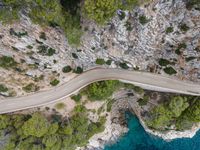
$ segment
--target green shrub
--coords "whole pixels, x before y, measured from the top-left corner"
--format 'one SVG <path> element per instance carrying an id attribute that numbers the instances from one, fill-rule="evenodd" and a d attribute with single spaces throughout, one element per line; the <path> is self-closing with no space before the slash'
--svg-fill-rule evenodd
<path id="1" fill-rule="evenodd" d="M 31 83 L 29 84 L 24 87 L 22 87 L 23 90 L 28 93 L 30 92 L 34 92 L 39 90 L 39 86 L 38 86 L 33 83 Z"/>
<path id="2" fill-rule="evenodd" d="M 125 12 L 121 11 L 120 12 L 119 14 L 118 12 L 118 16 L 120 20 L 123 20 L 126 16 Z"/>
<path id="3" fill-rule="evenodd" d="M 78 57 L 76 53 L 72 53 L 72 57 L 76 59 L 78 59 Z"/>
<path id="4" fill-rule="evenodd" d="M 48 48 L 47 54 L 45 55 L 49 56 L 53 56 L 55 54 L 56 50 L 52 48 Z"/>
<path id="5" fill-rule="evenodd" d="M 83 70 L 79 65 L 78 67 L 75 67 L 77 68 L 72 71 L 75 73 L 80 74 L 84 71 Z"/>
<path id="6" fill-rule="evenodd" d="M 65 66 L 66 67 L 63 67 L 62 71 L 64 72 L 62 73 L 67 73 L 72 71 L 72 70 L 71 66 Z"/>
<path id="7" fill-rule="evenodd" d="M 19 50 L 19 49 L 13 46 L 11 46 L 13 50 L 18 52 Z"/>
<path id="8" fill-rule="evenodd" d="M 26 48 L 31 49 L 33 49 L 33 46 L 29 45 L 27 45 Z"/>
<path id="9" fill-rule="evenodd" d="M 198 57 L 192 57 L 194 56 L 190 57 L 186 57 L 185 59 L 187 63 L 188 62 L 197 58 Z"/>
<path id="10" fill-rule="evenodd" d="M 43 42 L 38 40 L 39 39 L 34 40 L 37 41 L 35 42 L 41 45 L 43 44 Z"/>
<path id="11" fill-rule="evenodd" d="M 128 20 L 125 25 L 127 31 L 132 31 L 133 29 L 133 28 L 130 22 Z"/>
<path id="12" fill-rule="evenodd" d="M 186 49 L 187 47 L 188 46 L 184 43 L 180 43 L 175 51 L 176 54 L 179 55 L 182 53 L 181 50 L 182 49 Z"/>
<path id="13" fill-rule="evenodd" d="M 175 52 L 177 55 L 181 55 L 182 51 L 181 53 L 180 49 L 176 49 Z"/>
<path id="14" fill-rule="evenodd" d="M 41 45 L 39 46 L 38 47 L 38 51 L 39 49 L 38 53 L 45 56 L 53 56 L 55 54 L 56 50 L 52 48 L 45 45 Z"/>
<path id="15" fill-rule="evenodd" d="M 119 66 L 124 69 L 129 69 L 129 66 L 124 62 L 120 62 Z"/>
<path id="16" fill-rule="evenodd" d="M 112 61 L 112 59 L 111 61 L 110 59 L 106 61 L 107 66 L 108 65 L 111 65 Z"/>
<path id="17" fill-rule="evenodd" d="M 146 16 L 142 15 L 143 16 L 139 16 L 139 22 L 143 25 L 144 25 L 149 22 L 149 21 Z"/>
<path id="18" fill-rule="evenodd" d="M 38 82 L 44 79 L 44 75 L 40 75 L 39 77 L 37 76 L 34 77 L 34 81 L 37 82 Z"/>
<path id="19" fill-rule="evenodd" d="M 43 55 L 46 55 L 48 50 L 48 46 L 44 45 L 40 45 L 39 47 L 38 45 L 38 49 L 39 51 L 37 52 Z"/>
<path id="20" fill-rule="evenodd" d="M 57 79 L 52 80 L 50 83 L 52 86 L 55 86 L 59 84 L 61 82 Z"/>
<path id="21" fill-rule="evenodd" d="M 55 65 L 57 62 L 57 60 L 54 59 L 53 62 Z"/>
<path id="22" fill-rule="evenodd" d="M 173 27 L 168 27 L 166 30 L 167 35 L 168 33 L 172 33 L 174 31 Z"/>
<path id="23" fill-rule="evenodd" d="M 8 89 L 5 85 L 1 84 L 0 85 L 0 92 L 7 92 L 8 90 Z"/>
<path id="24" fill-rule="evenodd" d="M 174 68 L 170 66 L 171 67 L 168 67 L 164 68 L 164 72 L 170 75 L 176 74 L 177 73 L 175 69 Z"/>
<path id="25" fill-rule="evenodd" d="M 17 63 L 12 57 L 8 56 L 1 56 L 0 59 L 0 67 L 7 69 L 16 67 L 17 65 Z"/>
<path id="26" fill-rule="evenodd" d="M 189 29 L 189 27 L 185 24 L 181 24 L 179 27 L 182 32 L 187 32 Z"/>
<path id="27" fill-rule="evenodd" d="M 107 103 L 106 111 L 109 112 L 111 111 L 113 103 L 114 103 L 114 100 L 113 99 L 109 99 L 108 98 Z"/>
<path id="28" fill-rule="evenodd" d="M 72 99 L 76 102 L 78 103 L 78 101 L 79 103 L 82 97 L 81 94 L 79 94 L 71 96 L 71 100 Z"/>
<path id="29" fill-rule="evenodd" d="M 87 110 L 85 106 L 81 105 L 76 105 L 74 109 L 75 114 L 76 113 L 80 113 L 83 114 L 87 112 Z"/>
<path id="30" fill-rule="evenodd" d="M 144 91 L 141 87 L 137 86 L 132 86 L 133 90 L 137 93 L 139 94 L 143 94 L 144 92 Z"/>
<path id="31" fill-rule="evenodd" d="M 184 1 L 186 2 L 186 7 L 189 11 L 190 10 L 193 8 L 197 10 L 200 10 L 200 1 L 198 0 L 188 0 Z"/>
<path id="32" fill-rule="evenodd" d="M 45 32 L 41 32 L 39 37 L 40 39 L 47 40 Z"/>
<path id="33" fill-rule="evenodd" d="M 171 62 L 168 60 L 161 58 L 159 61 L 159 65 L 162 66 L 166 66 L 170 64 Z"/>
<path id="34" fill-rule="evenodd" d="M 188 46 L 184 43 L 180 43 L 178 46 L 178 49 L 182 49 L 180 48 L 186 49 L 187 47 Z"/>
<path id="35" fill-rule="evenodd" d="M 24 37 L 22 36 L 27 36 L 28 35 L 27 31 L 21 32 L 15 32 L 13 28 L 10 28 L 10 35 L 13 35 L 18 37 L 19 38 Z"/>
<path id="36" fill-rule="evenodd" d="M 198 52 L 200 52 L 200 47 L 196 47 L 194 50 Z"/>
<path id="37" fill-rule="evenodd" d="M 100 65 L 104 65 L 106 63 L 104 59 L 98 58 L 96 60 L 96 64 Z"/>
<path id="38" fill-rule="evenodd" d="M 91 84 L 86 87 L 85 92 L 90 100 L 104 100 L 110 97 L 113 93 L 115 91 L 120 87 L 120 85 L 119 81 L 113 80 L 109 80 L 107 81 L 102 81 L 96 82 Z"/>

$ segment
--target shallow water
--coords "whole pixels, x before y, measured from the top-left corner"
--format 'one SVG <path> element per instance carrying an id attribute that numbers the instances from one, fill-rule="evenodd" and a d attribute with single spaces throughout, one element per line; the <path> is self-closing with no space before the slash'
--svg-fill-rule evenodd
<path id="1" fill-rule="evenodd" d="M 129 132 L 119 139 L 115 144 L 111 145 L 107 145 L 104 149 L 105 150 L 200 150 L 200 131 L 192 138 L 186 138 L 176 139 L 169 142 L 167 142 L 161 139 L 151 135 L 147 134 L 143 128 L 140 124 L 139 121 L 136 116 L 132 115 L 133 114 L 128 113 L 126 117 L 128 122 Z"/>

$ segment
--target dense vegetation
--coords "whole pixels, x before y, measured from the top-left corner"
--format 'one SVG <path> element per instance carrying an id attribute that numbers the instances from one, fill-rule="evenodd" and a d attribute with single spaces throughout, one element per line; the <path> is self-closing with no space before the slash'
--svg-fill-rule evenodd
<path id="1" fill-rule="evenodd" d="M 8 23 L 14 20 L 15 20 L 19 19 L 20 13 L 22 10 L 26 10 L 27 13 L 28 11 L 28 15 L 32 20 L 32 21 L 39 24 L 43 26 L 45 25 L 49 25 L 53 27 L 59 26 L 65 32 L 70 44 L 79 44 L 80 40 L 80 37 L 82 33 L 81 30 L 80 22 L 79 5 L 79 0 L 60 0 L 51 0 L 47 1 L 41 0 L 3 0 L 3 8 L 1 8 L 0 13 L 0 20 L 4 23 Z M 40 38 L 46 39 L 45 38 L 44 34 L 41 34 Z"/>
<path id="2" fill-rule="evenodd" d="M 194 9 L 200 10 L 200 1 L 198 0 L 186 0 L 186 8 L 189 9 L 196 8 Z"/>
<path id="3" fill-rule="evenodd" d="M 143 25 L 144 25 L 150 21 L 146 18 L 147 17 L 143 15 L 139 17 L 139 22 Z"/>
<path id="4" fill-rule="evenodd" d="M 0 93 L 3 92 L 7 92 L 8 90 L 8 89 L 4 84 L 0 84 Z"/>
<path id="5" fill-rule="evenodd" d="M 63 67 L 62 71 L 64 72 L 62 73 L 67 73 L 72 71 L 71 65 L 70 67 L 69 65 L 64 67 Z"/>
<path id="6" fill-rule="evenodd" d="M 115 13 L 118 9 L 125 10 L 123 9 L 129 10 L 133 8 L 141 3 L 141 1 L 137 0 L 102 0 L 85 0 L 84 5 L 84 11 L 86 15 L 87 16 L 91 19 L 96 21 L 97 23 L 102 24 L 103 24 L 111 18 Z"/>
<path id="7" fill-rule="evenodd" d="M 171 100 L 167 102 L 157 106 L 153 108 L 150 112 L 150 117 L 146 122 L 148 126 L 152 128 L 161 130 L 165 130 L 169 129 L 174 124 L 177 130 L 182 130 L 191 128 L 194 123 L 200 122 L 200 101 L 198 97 L 175 96 L 170 99 Z"/>
<path id="8" fill-rule="evenodd" d="M 31 83 L 21 88 L 23 89 L 23 90 L 27 92 L 27 93 L 32 92 L 38 91 L 40 87 L 34 84 L 35 83 Z"/>
<path id="9" fill-rule="evenodd" d="M 16 67 L 17 63 L 12 57 L 8 56 L 1 56 L 0 59 L 0 67 L 7 69 Z"/>
<path id="10" fill-rule="evenodd" d="M 83 72 L 83 68 L 79 66 L 77 66 L 74 70 L 73 68 L 73 72 L 77 74 L 81 74 Z"/>
<path id="11" fill-rule="evenodd" d="M 78 103 L 78 101 L 79 103 L 82 97 L 81 94 L 79 94 L 71 96 L 71 100 L 72 99 L 76 102 Z"/>
<path id="12" fill-rule="evenodd" d="M 171 67 L 167 67 L 163 69 L 165 73 L 169 74 L 170 75 L 176 74 L 177 72 L 174 68 L 170 66 Z"/>
<path id="13" fill-rule="evenodd" d="M 29 16 L 33 22 L 39 24 L 43 26 L 49 25 L 50 26 L 55 27 L 59 26 L 65 33 L 68 39 L 69 43 L 77 45 L 80 43 L 80 39 L 82 34 L 81 23 L 81 17 L 89 18 L 100 24 L 104 24 L 115 14 L 118 9 L 125 9 L 129 10 L 133 8 L 141 3 L 141 1 L 137 0 L 84 0 L 82 4 L 80 0 L 48 0 L 50 1 L 42 0 L 2 0 L 3 4 L 0 10 L 0 20 L 4 23 L 9 23 L 19 19 L 21 13 L 25 14 Z M 46 40 L 46 36 L 42 32 L 39 39 Z"/>
<path id="14" fill-rule="evenodd" d="M 104 65 L 106 63 L 104 59 L 100 58 L 97 58 L 96 60 L 96 64 L 100 65 Z"/>
<path id="15" fill-rule="evenodd" d="M 115 92 L 118 87 L 119 89 L 120 84 L 119 81 L 113 80 L 110 80 L 106 81 L 102 81 L 96 82 L 91 84 L 86 87 L 85 92 L 90 100 L 104 100 L 113 94 L 114 90 Z"/>
<path id="16" fill-rule="evenodd" d="M 54 79 L 49 83 L 53 86 L 55 86 L 59 84 L 61 82 L 57 79 Z"/>
<path id="17" fill-rule="evenodd" d="M 87 86 L 87 87 L 82 90 L 80 94 L 86 94 L 89 99 L 92 100 L 106 100 L 110 98 L 114 92 L 121 88 L 131 89 L 135 91 L 135 92 L 139 94 L 143 94 L 144 92 L 145 91 L 141 88 L 137 86 L 133 86 L 135 85 L 120 82 L 117 80 L 106 80 L 104 81 L 99 81 L 91 84 Z M 74 99 L 77 97 L 72 98 Z M 78 97 L 80 97 L 79 95 Z"/>
<path id="18" fill-rule="evenodd" d="M 98 122 L 91 122 L 87 117 L 87 111 L 85 107 L 79 105 L 74 109 L 74 114 L 71 118 L 65 119 L 58 115 L 54 115 L 47 117 L 40 113 L 34 113 L 30 115 L 25 115 L 21 114 L 15 115 L 0 115 L 0 123 L 1 139 L 9 135 L 9 139 L 4 145 L 3 150 L 14 150 L 12 149 L 26 150 L 72 150 L 79 146 L 84 146 L 87 142 L 89 138 L 97 132 L 101 132 L 104 128 L 103 124 L 105 123 L 105 118 L 100 118 Z"/>
<path id="19" fill-rule="evenodd" d="M 45 45 L 41 45 L 39 46 L 38 47 L 38 51 L 39 49 L 38 53 L 44 56 L 53 56 L 55 54 L 56 50 L 52 48 Z"/>
<path id="20" fill-rule="evenodd" d="M 167 35 L 168 33 L 172 33 L 174 30 L 175 29 L 171 26 L 167 28 L 166 27 L 166 31 Z"/>

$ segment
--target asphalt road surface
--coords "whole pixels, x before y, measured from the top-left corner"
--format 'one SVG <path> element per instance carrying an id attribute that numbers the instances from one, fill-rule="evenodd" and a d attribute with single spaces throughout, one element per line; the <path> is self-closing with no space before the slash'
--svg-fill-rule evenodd
<path id="1" fill-rule="evenodd" d="M 132 71 L 116 69 L 102 69 L 98 68 L 98 69 L 89 70 L 74 78 L 68 82 L 54 88 L 50 90 L 36 93 L 27 96 L 11 98 L 7 98 L 3 100 L 0 100 L 0 114 L 12 112 L 25 109 L 41 106 L 58 101 L 75 93 L 82 88 L 86 86 L 91 83 L 102 80 L 109 80 L 114 79 L 140 86 L 145 89 L 166 92 L 179 93 L 200 96 L 200 85 L 190 82 L 183 81 L 174 79 L 156 74 L 148 73 L 144 72 Z"/>

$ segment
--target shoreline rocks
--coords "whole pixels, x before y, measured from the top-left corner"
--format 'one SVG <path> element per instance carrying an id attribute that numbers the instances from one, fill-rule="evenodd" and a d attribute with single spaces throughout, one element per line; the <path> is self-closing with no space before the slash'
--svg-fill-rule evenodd
<path id="1" fill-rule="evenodd" d="M 114 143 L 124 134 L 128 132 L 128 129 L 126 125 L 127 125 L 125 117 L 125 113 L 128 109 L 128 104 L 126 99 L 119 99 L 115 101 L 112 107 L 112 108 L 111 112 L 107 112 L 107 116 L 106 118 L 107 120 L 105 124 L 105 130 L 101 133 L 95 134 L 89 141 L 89 142 L 86 147 L 79 147 L 75 150 L 101 150 L 103 149 L 105 145 Z"/>
<path id="2" fill-rule="evenodd" d="M 130 103 L 128 104 L 130 104 L 132 113 L 134 113 L 138 118 L 145 131 L 150 134 L 158 137 L 164 139 L 162 140 L 168 141 L 173 140 L 179 138 L 192 138 L 200 128 L 200 123 L 198 124 L 193 125 L 193 127 L 189 130 L 179 131 L 173 130 L 167 131 L 163 131 L 163 132 L 151 129 L 149 129 L 146 125 L 140 112 L 141 110 L 140 106 L 137 103 L 137 98 L 136 98 Z"/>
<path id="3" fill-rule="evenodd" d="M 121 100 L 115 102 L 112 108 L 112 112 L 108 113 L 107 119 L 104 132 L 95 135 L 89 140 L 89 144 L 84 148 L 79 148 L 76 150 L 103 150 L 104 146 L 106 145 L 115 143 L 124 134 L 128 132 L 127 124 L 124 113 L 127 111 L 129 111 L 138 117 L 141 124 L 146 132 L 154 136 L 161 138 L 166 141 L 170 141 L 179 138 L 192 138 L 200 128 L 200 124 L 196 124 L 191 128 L 193 129 L 182 131 L 177 131 L 173 130 L 162 132 L 150 129 L 146 126 L 140 114 L 140 107 L 137 103 L 137 99 L 136 97 L 132 97 L 132 98 L 128 100 L 125 98 Z M 114 118 L 112 117 L 112 113 L 116 113 L 115 114 Z"/>

